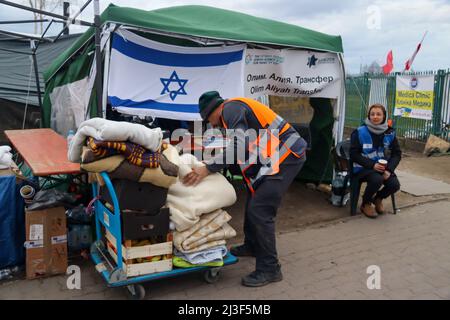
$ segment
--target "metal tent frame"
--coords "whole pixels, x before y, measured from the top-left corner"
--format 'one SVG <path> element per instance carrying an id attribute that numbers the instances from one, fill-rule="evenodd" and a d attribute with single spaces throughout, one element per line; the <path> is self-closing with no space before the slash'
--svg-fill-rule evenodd
<path id="1" fill-rule="evenodd" d="M 78 24 L 95 28 L 95 42 L 96 66 L 97 70 L 95 82 L 96 89 L 99 94 L 97 95 L 98 103 L 101 106 L 102 98 L 102 85 L 103 77 L 102 77 L 100 45 L 100 23 L 99 0 L 88 0 L 73 17 L 61 15 L 46 11 L 33 8 L 4 0 L 0 0 L 0 4 L 40 14 L 54 18 L 50 22 L 41 36 L 33 35 L 25 33 L 14 32 L 2 30 L 0 28 L 0 33 L 16 39 L 22 39 L 30 41 L 31 52 L 27 52 L 0 48 L 0 50 L 18 54 L 30 55 L 32 59 L 40 110 L 42 110 L 42 106 L 41 87 L 39 79 L 38 65 L 37 63 L 36 52 L 42 42 L 50 42 L 52 43 L 58 40 L 71 24 Z M 77 19 L 77 18 L 92 1 L 94 1 L 94 23 L 89 22 Z M 54 23 L 65 23 L 64 27 L 56 37 L 52 38 L 45 36 L 50 27 Z M 48 19 L 42 19 L 38 20 L 22 20 L 0 21 L 0 25 L 9 24 L 44 22 L 48 22 Z"/>

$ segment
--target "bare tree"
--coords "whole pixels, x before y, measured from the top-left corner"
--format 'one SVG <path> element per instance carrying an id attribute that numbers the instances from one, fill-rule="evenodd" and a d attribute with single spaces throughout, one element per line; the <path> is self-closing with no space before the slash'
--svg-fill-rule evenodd
<path id="1" fill-rule="evenodd" d="M 24 0 L 25 2 L 28 1 L 28 4 L 33 8 L 50 12 L 54 12 L 57 10 L 61 11 L 63 7 L 63 3 L 69 0 Z M 43 21 L 39 23 L 34 23 L 34 34 L 42 34 L 44 30 Z M 34 20 L 40 20 L 44 19 L 44 15 L 37 13 L 33 13 L 34 17 Z M 78 4 L 78 0 L 70 0 L 71 4 L 76 5 Z"/>

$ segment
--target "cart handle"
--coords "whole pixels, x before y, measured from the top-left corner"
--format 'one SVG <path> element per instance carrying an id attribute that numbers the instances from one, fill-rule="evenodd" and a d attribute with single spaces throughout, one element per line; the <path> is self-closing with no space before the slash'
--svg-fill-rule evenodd
<path id="1" fill-rule="evenodd" d="M 112 199 L 113 203 L 114 210 L 114 214 L 120 214 L 120 211 L 118 199 L 111 181 L 107 173 L 105 172 L 101 172 L 100 174 L 103 179 L 105 183 L 109 193 Z"/>

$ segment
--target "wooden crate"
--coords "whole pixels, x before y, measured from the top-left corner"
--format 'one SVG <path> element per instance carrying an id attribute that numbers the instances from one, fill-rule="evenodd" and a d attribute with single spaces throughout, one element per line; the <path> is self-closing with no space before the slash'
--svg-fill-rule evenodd
<path id="1" fill-rule="evenodd" d="M 150 245 L 135 247 L 131 247 L 131 241 L 127 240 L 123 246 L 122 244 L 123 269 L 128 277 L 143 275 L 153 273 L 168 271 L 172 270 L 172 260 L 171 256 L 173 251 L 173 242 L 171 241 Z M 109 253 L 116 263 L 118 262 L 116 251 L 117 246 L 115 237 L 107 231 L 106 232 L 107 245 L 106 246 Z M 170 255 L 170 258 L 152 262 L 133 263 L 133 259 L 150 257 L 151 256 L 159 256 L 162 255 Z"/>

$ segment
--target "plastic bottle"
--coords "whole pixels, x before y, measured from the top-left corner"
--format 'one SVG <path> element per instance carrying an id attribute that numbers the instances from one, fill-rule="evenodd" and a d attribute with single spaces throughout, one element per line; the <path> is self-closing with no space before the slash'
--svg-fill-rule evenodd
<path id="1" fill-rule="evenodd" d="M 12 273 L 10 269 L 4 269 L 0 270 L 0 280 L 4 280 L 11 279 L 13 278 Z"/>
<path id="2" fill-rule="evenodd" d="M 332 182 L 332 190 L 331 203 L 335 206 L 339 206 L 341 202 L 341 198 L 343 197 L 343 205 L 345 205 L 349 199 L 349 192 L 347 192 L 348 185 L 346 186 L 344 185 L 345 175 L 344 173 L 338 172 Z"/>
<path id="3" fill-rule="evenodd" d="M 0 280 L 6 280 L 11 279 L 13 278 L 15 273 L 16 273 L 21 269 L 17 266 L 13 266 L 15 267 L 11 267 L 4 269 L 0 269 Z"/>
<path id="4" fill-rule="evenodd" d="M 92 235 L 91 226 L 89 225 L 83 225 L 81 226 L 80 239 L 80 248 L 83 249 L 89 248 L 92 242 Z"/>
<path id="5" fill-rule="evenodd" d="M 69 227 L 68 241 L 68 246 L 70 251 L 75 251 L 80 250 L 81 246 L 80 244 L 81 240 L 80 238 L 81 232 L 81 225 L 73 224 L 75 225 L 73 225 Z"/>
<path id="6" fill-rule="evenodd" d="M 67 146 L 69 147 L 72 140 L 75 134 L 74 130 L 70 129 L 72 130 L 69 130 L 67 137 Z"/>

